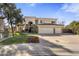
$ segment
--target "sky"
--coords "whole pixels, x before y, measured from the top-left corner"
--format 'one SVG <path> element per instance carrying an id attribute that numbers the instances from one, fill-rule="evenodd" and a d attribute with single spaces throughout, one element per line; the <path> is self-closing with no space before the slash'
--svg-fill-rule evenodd
<path id="1" fill-rule="evenodd" d="M 17 2 L 16 7 L 21 9 L 23 15 L 26 16 L 32 16 L 46 18 L 57 18 L 58 22 L 62 22 L 63 21 L 65 25 L 67 25 L 71 22 L 75 20 L 75 21 L 79 21 L 79 4 L 77 3 L 18 3 Z"/>

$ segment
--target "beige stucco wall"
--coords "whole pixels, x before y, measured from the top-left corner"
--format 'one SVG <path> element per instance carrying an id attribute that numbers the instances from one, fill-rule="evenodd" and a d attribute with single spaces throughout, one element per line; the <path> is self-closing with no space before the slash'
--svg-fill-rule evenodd
<path id="1" fill-rule="evenodd" d="M 34 17 L 25 17 L 25 24 L 28 24 L 29 21 L 32 21 L 35 25 L 35 22 L 36 18 Z"/>

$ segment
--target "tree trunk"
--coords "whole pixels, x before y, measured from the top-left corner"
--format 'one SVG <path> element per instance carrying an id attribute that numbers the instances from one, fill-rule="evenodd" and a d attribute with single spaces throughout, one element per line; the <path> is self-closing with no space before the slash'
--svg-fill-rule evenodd
<path id="1" fill-rule="evenodd" d="M 12 33 L 13 38 L 14 36 L 14 31 L 11 20 L 10 22 Z"/>
<path id="2" fill-rule="evenodd" d="M 12 35 L 14 38 L 14 30 L 12 25 L 11 23 Z"/>

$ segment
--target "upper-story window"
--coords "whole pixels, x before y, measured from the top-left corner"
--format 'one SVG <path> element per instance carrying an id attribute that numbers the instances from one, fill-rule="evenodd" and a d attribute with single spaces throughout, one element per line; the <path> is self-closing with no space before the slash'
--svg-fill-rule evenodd
<path id="1" fill-rule="evenodd" d="M 55 21 L 51 21 L 52 24 L 55 24 Z"/>
<path id="2" fill-rule="evenodd" d="M 43 23 L 41 19 L 40 22 L 41 25 Z"/>
<path id="3" fill-rule="evenodd" d="M 35 20 L 35 24 L 38 24 L 38 20 Z"/>

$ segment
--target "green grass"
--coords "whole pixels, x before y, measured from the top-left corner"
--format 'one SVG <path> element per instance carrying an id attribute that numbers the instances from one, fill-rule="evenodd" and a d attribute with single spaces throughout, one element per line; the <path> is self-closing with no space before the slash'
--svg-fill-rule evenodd
<path id="1" fill-rule="evenodd" d="M 24 43 L 28 43 L 28 39 L 26 38 L 30 37 L 26 34 L 22 34 L 20 35 L 16 36 L 18 35 L 16 35 L 13 37 L 7 39 L 1 42 L 0 41 L 0 45 L 4 45 L 15 44 Z"/>

